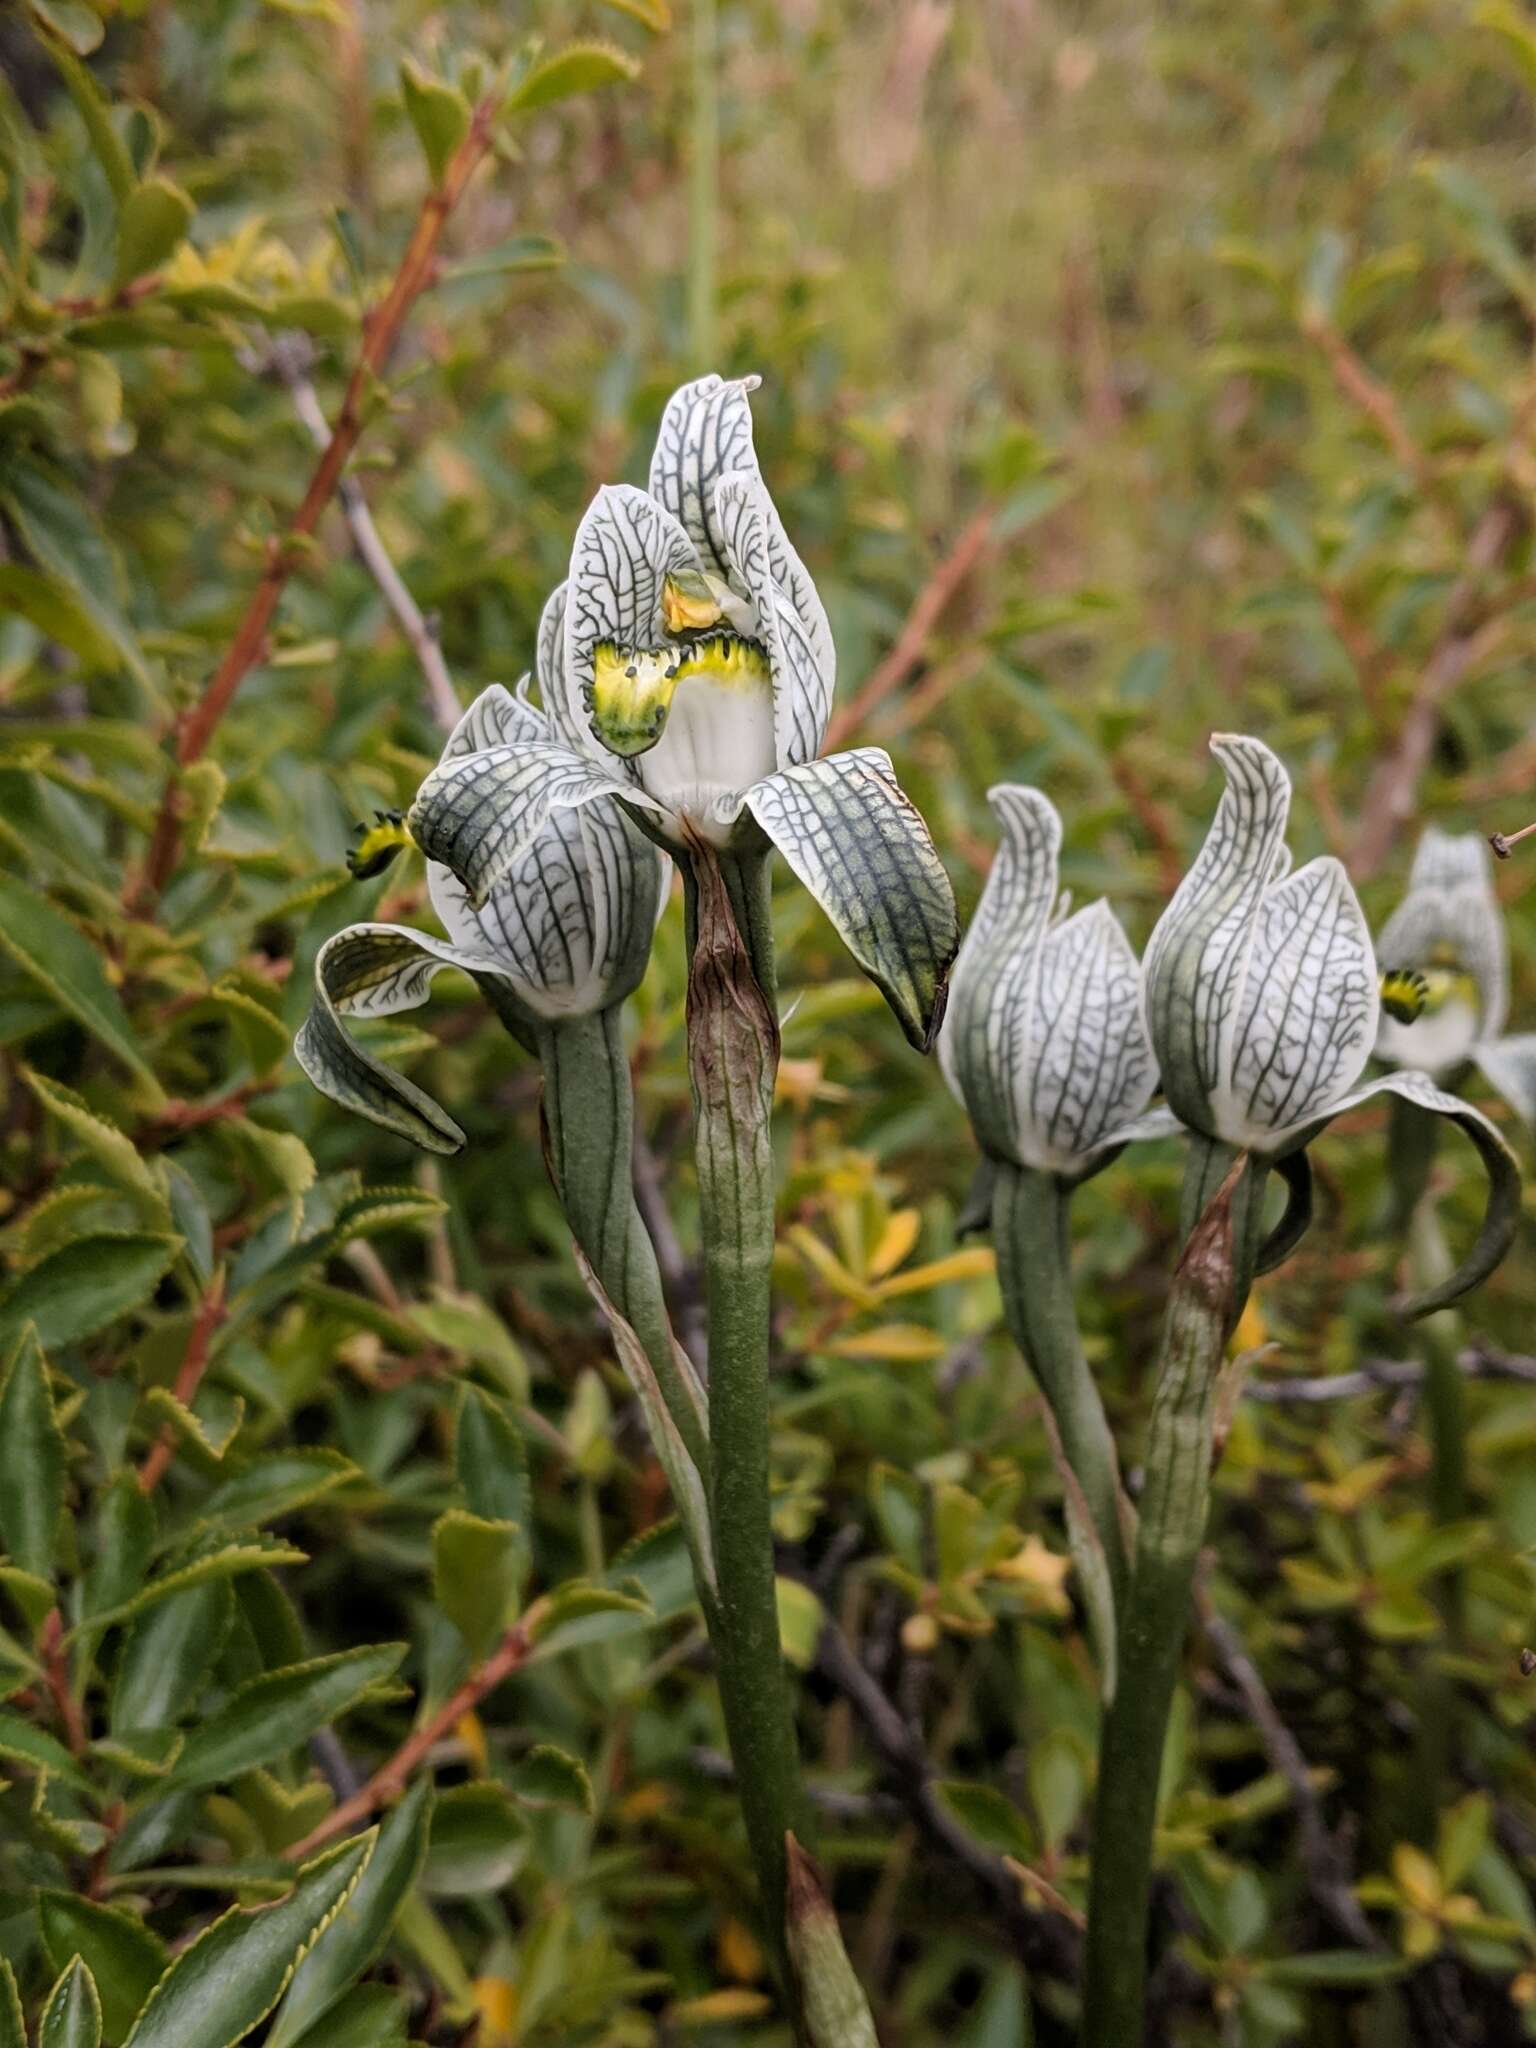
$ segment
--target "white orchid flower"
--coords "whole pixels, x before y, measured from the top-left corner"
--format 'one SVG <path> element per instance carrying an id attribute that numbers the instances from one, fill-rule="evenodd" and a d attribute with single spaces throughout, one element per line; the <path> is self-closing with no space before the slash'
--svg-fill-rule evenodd
<path id="1" fill-rule="evenodd" d="M 821 759 L 836 670 L 831 630 L 813 582 L 788 539 L 756 465 L 748 394 L 757 381 L 707 377 L 677 390 L 665 409 L 646 492 L 623 484 L 600 489 L 577 530 L 568 582 L 548 602 L 539 633 L 538 680 L 553 731 L 445 760 L 422 787 L 409 818 L 417 843 L 459 877 L 473 903 L 483 902 L 551 815 L 618 798 L 657 836 L 682 852 L 695 840 L 738 852 L 774 844 L 829 916 L 860 965 L 883 990 L 913 1043 L 928 1043 L 958 938 L 952 894 L 922 819 L 899 788 L 887 753 L 867 747 Z"/>
<path id="2" fill-rule="evenodd" d="M 1495 893 L 1488 847 L 1477 834 L 1452 835 L 1430 826 L 1421 837 L 1411 868 L 1407 893 L 1382 929 L 1376 946 L 1389 996 L 1401 983 L 1402 1014 L 1392 1014 L 1396 1004 L 1386 1003 L 1374 1047 L 1378 1057 L 1400 1068 L 1424 1071 L 1437 1081 L 1450 1079 L 1472 1062 L 1527 1123 L 1536 1125 L 1536 1034 L 1504 1035 L 1508 1003 L 1508 942 L 1503 914 Z"/>
<path id="3" fill-rule="evenodd" d="M 477 907 L 451 871 L 435 861 L 428 866 L 429 892 L 449 940 L 384 922 L 355 924 L 326 941 L 316 960 L 316 1002 L 295 1043 L 295 1056 L 313 1083 L 330 1098 L 432 1152 L 455 1153 L 465 1142 L 463 1130 L 426 1093 L 372 1057 L 348 1035 L 343 1018 L 378 1018 L 418 1007 L 428 999 L 433 978 L 446 966 L 469 973 L 525 1043 L 547 1026 L 597 1013 L 624 1000 L 643 976 L 663 896 L 664 861 L 614 801 L 553 811 Z M 464 714 L 443 748 L 444 763 L 481 755 L 485 749 L 543 743 L 549 730 L 545 714 L 498 685 L 485 690 Z"/>
<path id="4" fill-rule="evenodd" d="M 1151 935 L 1144 960 L 1145 1013 L 1168 1104 L 1119 1132 L 1121 1140 L 1183 1125 L 1205 1138 L 1278 1164 L 1292 1161 L 1331 1120 L 1382 1093 L 1395 1093 L 1458 1124 L 1477 1147 L 1490 1178 L 1490 1201 L 1478 1245 L 1458 1274 L 1414 1309 L 1442 1306 L 1488 1275 L 1507 1249 L 1518 1218 L 1519 1172 L 1509 1145 L 1486 1118 L 1418 1072 L 1402 1071 L 1356 1086 L 1377 1039 L 1380 1014 L 1379 973 L 1364 915 L 1341 863 L 1323 857 L 1290 874 L 1284 838 L 1291 796 L 1290 778 L 1271 749 L 1252 737 L 1219 734 L 1210 742 L 1227 782 L 1205 845 Z"/>
<path id="5" fill-rule="evenodd" d="M 1079 1181 L 1123 1142 L 1116 1132 L 1145 1109 L 1157 1086 L 1156 1066 L 1142 1013 L 1139 963 L 1118 919 L 1103 899 L 1069 917 L 1069 898 L 1057 896 L 1062 825 L 1053 804 L 1034 788 L 999 783 L 987 792 L 1004 836 L 954 969 L 938 1057 L 951 1089 L 962 1100 L 984 1151 L 994 1158 Z"/>

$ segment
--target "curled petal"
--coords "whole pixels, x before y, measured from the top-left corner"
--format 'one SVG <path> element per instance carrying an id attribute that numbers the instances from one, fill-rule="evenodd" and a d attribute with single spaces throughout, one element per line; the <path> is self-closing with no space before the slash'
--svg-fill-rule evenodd
<path id="1" fill-rule="evenodd" d="M 1475 1048 L 1474 1058 L 1487 1080 L 1504 1098 L 1528 1126 L 1536 1126 L 1536 1034 L 1523 1034 L 1482 1043 Z"/>
<path id="2" fill-rule="evenodd" d="M 651 803 L 642 793 L 570 748 L 552 741 L 528 741 L 446 759 L 425 780 L 408 815 L 409 830 L 428 858 L 447 868 L 464 885 L 472 904 L 481 906 L 541 832 L 551 812 L 618 796 L 642 805 Z"/>
<path id="3" fill-rule="evenodd" d="M 1476 1245 L 1458 1269 L 1440 1286 L 1397 1304 L 1402 1314 L 1414 1319 L 1451 1305 L 1484 1281 L 1503 1260 L 1513 1241 L 1520 1217 L 1521 1191 L 1519 1164 L 1511 1147 L 1488 1118 L 1458 1097 L 1441 1091 L 1422 1073 L 1408 1070 L 1381 1077 L 1358 1089 L 1330 1108 L 1324 1122 L 1358 1107 L 1380 1093 L 1393 1093 L 1458 1125 L 1476 1147 L 1489 1177 L 1489 1194 Z M 1299 1136 L 1302 1145 L 1310 1141 L 1322 1124 Z"/>
<path id="4" fill-rule="evenodd" d="M 1259 903 L 1281 857 L 1292 786 L 1282 764 L 1264 743 L 1242 735 L 1217 735 L 1210 743 L 1228 781 L 1204 846 L 1154 930 L 1143 961 L 1147 1021 L 1168 1101 L 1187 1125 L 1214 1134 L 1212 1100 L 1231 1075 L 1232 1052 Z"/>
<path id="5" fill-rule="evenodd" d="M 1026 1065 L 1015 1080 L 1021 1141 L 1037 1155 L 1030 1163 L 1067 1170 L 1091 1158 L 1119 1127 L 1144 1110 L 1158 1083 L 1141 1009 L 1140 970 L 1134 951 L 1108 904 L 1100 900 L 1048 931 L 1039 944 Z"/>
<path id="6" fill-rule="evenodd" d="M 549 738 L 548 722 L 543 714 L 529 702 L 498 684 L 484 689 L 464 712 L 443 746 L 442 760 L 456 759 L 498 745 L 512 745 Z"/>
<path id="7" fill-rule="evenodd" d="M 961 1098 L 986 1149 L 1021 1164 L 1018 1077 L 1026 1073 L 1040 943 L 1048 927 L 1056 901 L 1061 824 L 1053 804 L 1037 789 L 1001 783 L 988 791 L 988 800 L 1002 827 L 1003 838 L 955 964 L 939 1050 L 940 1063 L 951 1087 Z"/>
<path id="8" fill-rule="evenodd" d="M 380 1017 L 419 1007 L 428 999 L 432 979 L 444 967 L 456 967 L 477 977 L 500 978 L 498 962 L 402 927 L 380 924 L 361 924 L 345 929 L 322 945 L 315 964 L 316 1000 L 295 1042 L 295 1059 L 315 1086 L 332 1100 L 431 1152 L 452 1154 L 466 1142 L 462 1129 L 422 1090 L 362 1050 L 347 1033 L 342 1017 Z"/>
<path id="9" fill-rule="evenodd" d="M 825 610 L 808 571 L 791 545 L 765 486 L 754 470 L 726 474 L 715 484 L 715 527 L 726 555 L 731 580 L 750 598 L 756 614 L 758 635 L 768 649 L 773 672 L 777 754 L 782 766 L 798 765 L 816 757 L 826 730 L 835 682 L 835 648 Z"/>
<path id="10" fill-rule="evenodd" d="M 1264 894 L 1259 904 L 1231 1050 L 1230 1080 L 1214 1097 L 1217 1133 L 1231 1142 L 1269 1149 L 1273 1132 L 1321 1113 L 1359 1077 L 1375 1040 L 1379 1010 L 1378 976 L 1365 918 L 1342 865 L 1332 858 L 1313 861 Z"/>
<path id="11" fill-rule="evenodd" d="M 649 495 L 679 523 L 696 548 L 705 568 L 725 578 L 730 572 L 730 559 L 714 515 L 716 480 L 731 472 L 757 472 L 749 396 L 760 380 L 755 377 L 726 381 L 713 373 L 681 387 L 671 396 L 662 417 L 649 475 Z"/>
<path id="12" fill-rule="evenodd" d="M 1287 1260 L 1303 1238 L 1313 1219 L 1313 1177 L 1307 1152 L 1302 1148 L 1271 1162 L 1286 1187 L 1286 1206 L 1278 1222 L 1258 1246 L 1253 1273 L 1258 1277 L 1272 1271 Z"/>
<path id="13" fill-rule="evenodd" d="M 885 995 L 912 1045 L 928 1050 L 942 1016 L 948 971 L 957 951 L 959 935 L 952 889 L 921 816 L 898 786 L 888 754 L 867 747 L 787 769 L 755 783 L 731 809 L 744 805 L 828 915 L 855 959 Z"/>

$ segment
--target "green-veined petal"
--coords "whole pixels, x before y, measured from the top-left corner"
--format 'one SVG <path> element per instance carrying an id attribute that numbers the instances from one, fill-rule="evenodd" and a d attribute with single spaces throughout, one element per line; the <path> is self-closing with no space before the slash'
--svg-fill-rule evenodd
<path id="1" fill-rule="evenodd" d="M 1381 930 L 1376 950 L 1384 970 L 1429 970 L 1450 962 L 1469 976 L 1477 995 L 1466 1028 L 1477 1037 L 1493 1040 L 1502 1030 L 1508 1007 L 1508 942 L 1504 917 L 1494 889 L 1490 856 L 1486 842 L 1476 834 L 1449 834 L 1432 825 L 1423 832 L 1414 856 L 1406 894 Z M 1434 1015 L 1406 1025 L 1384 1019 L 1377 1046 L 1382 1058 L 1440 1073 L 1460 1063 L 1470 1049 L 1471 1037 L 1458 1046 L 1434 1031 Z"/>
<path id="2" fill-rule="evenodd" d="M 601 752 L 601 746 L 587 725 L 588 694 L 592 686 L 595 647 L 606 640 L 622 648 L 655 648 L 664 633 L 663 592 L 668 577 L 703 575 L 698 554 L 686 531 L 665 507 L 636 487 L 619 485 L 600 488 L 582 519 L 574 543 L 565 606 L 565 671 L 571 714 L 583 724 L 583 746 Z"/>
<path id="3" fill-rule="evenodd" d="M 1143 961 L 1147 1020 L 1168 1101 L 1188 1126 L 1214 1134 L 1212 1099 L 1231 1074 L 1231 1054 L 1255 922 L 1264 889 L 1280 877 L 1291 785 L 1283 765 L 1264 743 L 1242 735 L 1216 735 L 1210 743 L 1228 781 L 1204 845 L 1153 932 Z"/>
<path id="4" fill-rule="evenodd" d="M 725 578 L 730 572 L 730 559 L 715 519 L 715 489 L 718 479 L 731 472 L 757 471 L 749 393 L 761 381 L 755 377 L 727 381 L 712 373 L 678 388 L 669 400 L 661 420 L 649 474 L 649 495 L 680 524 L 695 546 L 705 568 Z"/>
<path id="5" fill-rule="evenodd" d="M 777 757 L 781 766 L 797 765 L 815 758 L 827 727 L 835 681 L 835 650 L 829 622 L 812 579 L 788 539 L 767 491 L 755 469 L 723 475 L 715 484 L 715 526 L 728 561 L 732 581 L 750 598 L 756 613 L 758 636 L 768 650 L 773 671 Z"/>
<path id="6" fill-rule="evenodd" d="M 1475 1047 L 1473 1057 L 1487 1080 L 1504 1098 L 1528 1126 L 1536 1126 L 1536 1034 L 1522 1034 L 1482 1043 Z"/>
<path id="7" fill-rule="evenodd" d="M 888 754 L 866 747 L 787 769 L 754 784 L 733 808 L 746 807 L 835 925 L 857 962 L 885 994 L 911 1043 L 928 1050 L 942 1016 L 948 971 L 958 949 L 958 925 L 952 889 L 921 816 L 898 786 Z"/>

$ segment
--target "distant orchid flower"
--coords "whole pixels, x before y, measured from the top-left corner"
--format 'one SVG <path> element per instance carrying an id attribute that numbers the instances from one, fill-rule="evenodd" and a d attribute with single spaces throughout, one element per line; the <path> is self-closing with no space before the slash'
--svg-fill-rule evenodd
<path id="1" fill-rule="evenodd" d="M 554 810 L 477 908 L 448 868 L 429 862 L 428 883 L 434 907 L 450 939 L 384 923 L 353 924 L 326 942 L 316 961 L 316 1003 L 295 1044 L 296 1058 L 315 1085 L 330 1098 L 428 1150 L 452 1154 L 464 1145 L 464 1132 L 426 1093 L 365 1052 L 348 1034 L 343 1019 L 387 1016 L 421 1006 L 438 971 L 449 966 L 470 974 L 524 1041 L 537 1036 L 541 1026 L 594 1015 L 623 1001 L 643 976 L 662 898 L 663 859 L 612 801 L 574 811 Z M 491 686 L 466 711 L 444 747 L 443 762 L 479 755 L 484 749 L 542 742 L 549 731 L 545 715 L 501 686 Z"/>
<path id="2" fill-rule="evenodd" d="M 1494 890 L 1488 848 L 1479 835 L 1450 835 L 1431 825 L 1419 839 L 1406 894 L 1381 931 L 1376 945 L 1388 993 L 1401 984 L 1398 1002 L 1385 1002 L 1374 1049 L 1380 1059 L 1448 1083 L 1471 1062 L 1528 1124 L 1536 1124 L 1536 1034 L 1504 1035 L 1508 1003 L 1508 944 L 1504 918 Z"/>
<path id="3" fill-rule="evenodd" d="M 836 672 L 831 630 L 813 581 L 790 542 L 757 468 L 748 395 L 756 381 L 707 377 L 677 390 L 665 409 L 646 492 L 624 484 L 599 490 L 576 533 L 569 579 L 551 598 L 540 624 L 538 674 L 551 732 L 501 741 L 444 761 L 419 791 L 409 825 L 422 849 L 456 873 L 474 903 L 482 903 L 552 816 L 618 797 L 659 838 L 683 854 L 694 841 L 737 854 L 775 846 L 830 917 L 858 962 L 883 990 L 913 1043 L 929 1042 L 958 935 L 949 886 L 922 819 L 898 786 L 888 754 L 868 747 L 820 759 Z"/>
<path id="4" fill-rule="evenodd" d="M 1284 838 L 1291 796 L 1290 778 L 1272 750 L 1253 737 L 1219 734 L 1210 743 L 1228 782 L 1204 846 L 1153 932 L 1143 961 L 1146 1016 L 1168 1103 L 1120 1134 L 1142 1136 L 1181 1124 L 1207 1140 L 1278 1163 L 1296 1157 L 1331 1121 L 1383 1092 L 1395 1094 L 1457 1123 L 1477 1147 L 1491 1180 L 1489 1208 L 1478 1244 L 1458 1274 L 1414 1307 L 1442 1306 L 1485 1278 L 1508 1249 L 1518 1214 L 1518 1170 L 1508 1145 L 1488 1119 L 1417 1071 L 1402 1071 L 1356 1086 L 1377 1039 L 1381 1007 L 1377 964 L 1363 913 L 1341 863 L 1322 857 L 1291 874 Z"/>
<path id="5" fill-rule="evenodd" d="M 951 1088 L 964 1103 L 983 1149 L 990 1157 L 1079 1181 L 1120 1144 L 1119 1127 L 1140 1116 L 1157 1088 L 1157 1068 L 1142 1013 L 1139 963 L 1115 914 L 1103 899 L 1068 917 L 1070 898 L 1058 895 L 1061 820 L 1052 803 L 1034 788 L 999 783 L 987 795 L 1005 835 L 951 976 L 950 1000 L 938 1046 L 941 1065 Z"/>

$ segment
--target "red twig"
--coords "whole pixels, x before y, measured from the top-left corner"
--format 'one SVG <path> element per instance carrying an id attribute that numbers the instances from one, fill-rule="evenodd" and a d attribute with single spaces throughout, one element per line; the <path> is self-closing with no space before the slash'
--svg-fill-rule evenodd
<path id="1" fill-rule="evenodd" d="M 425 197 L 412 234 L 388 292 L 365 322 L 363 343 L 332 432 L 284 540 L 272 544 L 263 573 L 227 651 L 201 697 L 182 718 L 177 729 L 175 765 L 166 783 L 143 875 L 132 896 L 136 908 L 156 900 L 174 871 L 180 843 L 179 772 L 202 758 L 247 672 L 263 658 L 270 622 L 285 587 L 334 492 L 363 429 L 365 400 L 371 381 L 380 373 L 413 303 L 432 280 L 443 227 L 489 147 L 499 96 L 491 95 L 476 106 L 468 130 L 447 165 L 440 183 Z"/>
<path id="2" fill-rule="evenodd" d="M 920 589 L 891 648 L 848 703 L 834 714 L 827 729 L 826 746 L 831 750 L 843 744 L 877 705 L 902 685 L 922 660 L 928 639 L 957 591 L 979 563 L 994 540 L 992 511 L 988 509 L 975 515 Z"/>
<path id="3" fill-rule="evenodd" d="M 61 1612 L 55 1605 L 44 1619 L 38 1638 L 38 1646 L 43 1662 L 45 1680 L 72 1755 L 79 1756 L 87 1749 L 89 1740 L 81 1707 L 71 1691 L 66 1657 L 62 1647 L 64 1628 Z"/>
<path id="4" fill-rule="evenodd" d="M 417 1766 L 464 1715 L 476 1709 L 493 1689 L 522 1665 L 531 1647 L 530 1613 L 505 1633 L 497 1647 L 466 1679 L 433 1715 L 416 1729 L 386 1763 L 357 1792 L 334 1808 L 317 1826 L 285 1852 L 291 1860 L 300 1861 L 337 1836 L 348 1831 L 400 1796 Z"/>
<path id="5" fill-rule="evenodd" d="M 225 1272 L 221 1266 L 216 1270 L 198 1309 L 173 1389 L 176 1398 L 184 1406 L 189 1406 L 197 1391 L 208 1364 L 212 1338 L 225 1315 Z M 141 1492 L 148 1496 L 158 1483 L 174 1454 L 176 1433 L 173 1425 L 167 1422 L 142 1464 L 138 1477 Z"/>

